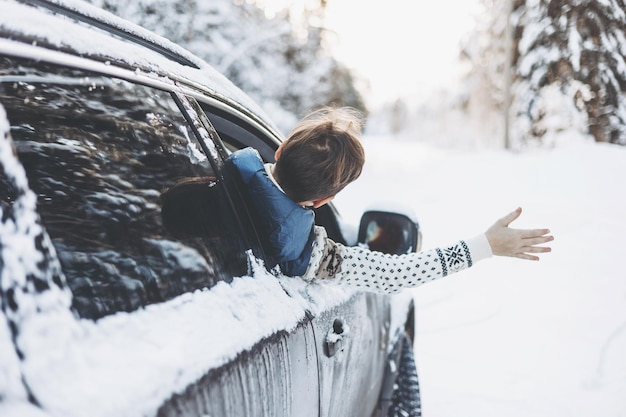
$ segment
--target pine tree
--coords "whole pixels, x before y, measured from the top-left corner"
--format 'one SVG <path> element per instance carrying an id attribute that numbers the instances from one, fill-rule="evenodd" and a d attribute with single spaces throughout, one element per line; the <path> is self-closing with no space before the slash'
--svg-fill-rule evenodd
<path id="1" fill-rule="evenodd" d="M 280 22 L 285 25 L 286 35 L 278 42 L 273 45 L 273 49 L 266 54 L 274 65 L 280 65 L 288 70 L 280 84 L 275 87 L 281 92 L 280 105 L 291 110 L 300 117 L 318 107 L 328 105 L 346 105 L 365 111 L 365 106 L 362 96 L 355 86 L 356 82 L 350 70 L 328 53 L 325 45 L 328 32 L 324 25 L 326 1 L 322 0 L 303 0 L 292 2 L 290 6 L 267 21 L 270 25 L 276 25 Z M 265 86 L 259 86 L 259 90 L 268 88 Z"/>
<path id="2" fill-rule="evenodd" d="M 549 146 L 560 134 L 565 141 L 573 131 L 598 141 L 626 145 L 626 16 L 624 0 L 513 0 L 511 23 L 513 27 L 512 86 L 512 100 L 510 114 L 512 139 L 519 145 L 536 143 Z M 501 71 L 504 54 L 505 39 L 502 32 L 506 17 L 503 6 L 507 0 L 495 1 L 485 0 L 489 16 L 465 50 L 473 65 L 470 80 L 475 84 L 473 91 L 482 94 L 481 103 L 498 112 L 503 111 L 503 76 Z"/>
<path id="3" fill-rule="evenodd" d="M 517 2 L 513 18 L 518 31 L 517 56 L 514 62 L 516 70 L 516 94 L 515 113 L 522 121 L 521 126 L 526 126 L 526 140 L 539 140 L 549 132 L 564 128 L 554 119 L 569 115 L 569 123 L 574 125 L 584 133 L 589 134 L 597 141 L 626 145 L 626 65 L 625 61 L 626 51 L 626 17 L 623 0 L 601 0 L 587 1 L 528 0 Z"/>

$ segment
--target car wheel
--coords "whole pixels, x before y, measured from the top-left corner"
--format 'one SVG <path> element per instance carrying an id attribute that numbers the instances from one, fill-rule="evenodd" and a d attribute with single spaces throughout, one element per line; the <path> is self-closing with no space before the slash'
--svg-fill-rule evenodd
<path id="1" fill-rule="evenodd" d="M 399 368 L 396 382 L 394 385 L 390 406 L 387 415 L 390 417 L 421 417 L 421 405 L 419 385 L 412 343 L 407 334 L 403 334 L 397 344 L 401 351 L 399 361 Z"/>

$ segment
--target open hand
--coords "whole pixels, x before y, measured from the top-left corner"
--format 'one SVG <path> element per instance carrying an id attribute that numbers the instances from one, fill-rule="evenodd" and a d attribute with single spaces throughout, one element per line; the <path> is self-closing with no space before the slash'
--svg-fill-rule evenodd
<path id="1" fill-rule="evenodd" d="M 515 257 L 530 260 L 539 260 L 538 256 L 531 254 L 550 252 L 552 248 L 543 246 L 537 246 L 554 240 L 553 236 L 549 235 L 549 229 L 514 229 L 507 227 L 521 215 L 522 209 L 518 207 L 516 210 L 496 221 L 485 233 L 494 255 Z"/>

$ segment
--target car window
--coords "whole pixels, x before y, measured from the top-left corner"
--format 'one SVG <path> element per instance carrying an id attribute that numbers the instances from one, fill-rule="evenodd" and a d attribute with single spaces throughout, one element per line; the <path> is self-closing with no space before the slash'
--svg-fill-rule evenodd
<path id="1" fill-rule="evenodd" d="M 210 106 L 206 104 L 200 104 L 218 133 L 228 152 L 230 152 L 247 147 L 251 147 L 255 148 L 266 162 L 274 162 L 274 152 L 277 147 L 277 143 L 252 126 L 219 109 Z"/>
<path id="2" fill-rule="evenodd" d="M 73 307 L 81 317 L 94 319 L 120 311 L 131 311 L 146 305 L 167 300 L 189 291 L 209 287 L 221 280 L 229 280 L 248 271 L 243 248 L 249 246 L 242 242 L 222 187 L 171 96 L 165 92 L 121 80 L 20 59 L 3 59 L 0 63 L 0 101 L 6 109 L 18 155 L 26 170 L 30 186 L 38 197 L 38 208 L 44 225 L 53 242 L 73 295 Z"/>

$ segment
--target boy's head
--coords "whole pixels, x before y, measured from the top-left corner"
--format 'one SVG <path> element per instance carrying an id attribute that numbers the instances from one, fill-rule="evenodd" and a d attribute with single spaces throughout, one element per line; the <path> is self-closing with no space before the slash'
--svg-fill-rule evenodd
<path id="1" fill-rule="evenodd" d="M 325 203 L 360 175 L 365 160 L 363 148 L 358 138 L 361 133 L 361 120 L 357 111 L 349 108 L 323 108 L 310 114 L 300 121 L 276 152 L 276 164 L 274 168 L 274 175 L 286 194 L 296 202 L 310 202 L 316 207 Z"/>

